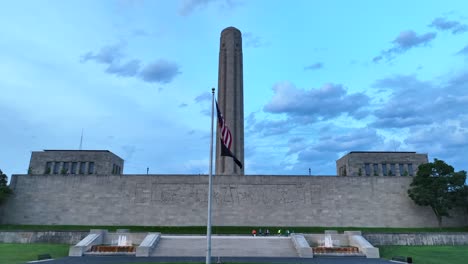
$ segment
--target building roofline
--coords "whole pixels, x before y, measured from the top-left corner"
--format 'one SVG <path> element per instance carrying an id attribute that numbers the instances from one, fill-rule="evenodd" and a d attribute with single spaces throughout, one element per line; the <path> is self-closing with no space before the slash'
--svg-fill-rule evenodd
<path id="1" fill-rule="evenodd" d="M 76 152 L 112 152 L 108 150 L 55 150 L 45 149 L 42 151 L 49 152 L 59 151 Z"/>
<path id="2" fill-rule="evenodd" d="M 349 154 L 354 153 L 417 153 L 414 151 L 353 151 L 349 152 Z"/>

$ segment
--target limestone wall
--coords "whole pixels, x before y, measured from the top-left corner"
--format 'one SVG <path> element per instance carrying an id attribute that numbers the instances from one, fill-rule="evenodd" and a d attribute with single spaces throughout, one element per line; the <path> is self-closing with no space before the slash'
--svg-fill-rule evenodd
<path id="1" fill-rule="evenodd" d="M 444 232 L 445 233 L 379 233 L 368 233 L 363 235 L 369 242 L 375 246 L 388 245 L 452 245 L 468 245 L 468 233 L 448 233 Z"/>
<path id="2" fill-rule="evenodd" d="M 85 237 L 90 232 L 86 231 L 0 231 L 0 243 L 44 243 L 67 244 L 76 244 Z"/>
<path id="3" fill-rule="evenodd" d="M 212 221 L 213 225 L 237 226 L 351 226 L 374 227 L 418 227 L 437 226 L 437 221 L 430 208 L 416 206 L 408 197 L 406 192 L 412 177 L 391 177 L 273 176 L 224 176 L 214 178 L 213 210 Z M 13 175 L 11 184 L 15 194 L 6 202 L 1 222 L 7 224 L 110 225 L 175 226 L 179 225 L 194 226 L 205 225 L 207 216 L 207 176 L 177 175 L 118 175 L 114 176 L 100 175 Z M 467 225 L 467 216 L 444 219 L 446 226 L 456 226 Z"/>

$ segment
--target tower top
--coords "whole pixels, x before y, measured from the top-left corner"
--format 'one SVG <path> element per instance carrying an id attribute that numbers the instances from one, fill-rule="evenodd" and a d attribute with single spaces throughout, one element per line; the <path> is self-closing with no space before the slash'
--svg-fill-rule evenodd
<path id="1" fill-rule="evenodd" d="M 230 32 L 234 32 L 240 34 L 241 34 L 241 31 L 240 30 L 236 28 L 231 26 L 232 27 L 228 27 L 223 30 L 222 29 L 221 35 L 223 35 Z"/>

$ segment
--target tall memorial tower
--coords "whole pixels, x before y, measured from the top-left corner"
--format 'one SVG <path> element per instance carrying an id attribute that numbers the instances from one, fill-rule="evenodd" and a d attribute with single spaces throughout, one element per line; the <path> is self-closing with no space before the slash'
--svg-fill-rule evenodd
<path id="1" fill-rule="evenodd" d="M 224 116 L 225 121 L 231 132 L 233 137 L 233 142 L 231 148 L 232 152 L 243 165 L 244 163 L 244 124 L 243 89 L 243 66 L 242 43 L 241 31 L 234 27 L 227 27 L 221 33 L 219 60 L 218 85 L 218 102 L 221 112 Z M 221 152 L 219 138 L 219 128 L 217 128 L 216 147 L 216 175 L 244 175 L 244 168 L 239 168 L 231 157 L 220 156 Z"/>

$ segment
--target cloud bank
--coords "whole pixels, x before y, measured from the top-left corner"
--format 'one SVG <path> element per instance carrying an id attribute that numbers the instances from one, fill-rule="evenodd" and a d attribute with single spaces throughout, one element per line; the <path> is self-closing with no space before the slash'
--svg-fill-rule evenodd
<path id="1" fill-rule="evenodd" d="M 102 47 L 99 51 L 95 53 L 90 51 L 81 56 L 81 62 L 84 63 L 89 61 L 93 61 L 97 63 L 107 65 L 105 72 L 120 77 L 137 77 L 146 82 L 153 83 L 158 83 L 165 84 L 171 82 L 177 75 L 181 73 L 179 65 L 173 62 L 161 59 L 155 61 L 147 64 L 143 67 L 141 67 L 142 62 L 138 59 L 133 59 L 124 61 L 124 55 L 122 50 L 125 45 L 122 43 L 111 45 Z"/>

